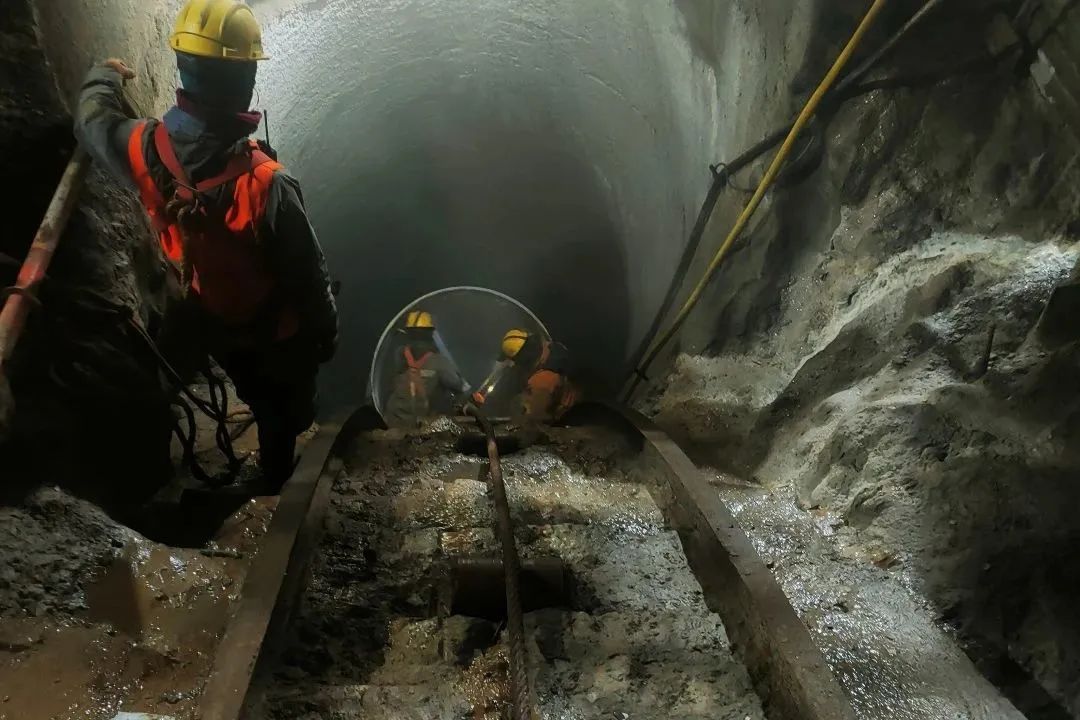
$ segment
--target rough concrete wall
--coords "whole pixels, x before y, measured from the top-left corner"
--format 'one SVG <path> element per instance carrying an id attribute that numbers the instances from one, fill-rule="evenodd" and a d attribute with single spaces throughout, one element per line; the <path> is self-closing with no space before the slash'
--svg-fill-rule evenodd
<path id="1" fill-rule="evenodd" d="M 345 281 L 343 312 L 345 344 L 332 385 L 348 388 L 367 363 L 377 334 L 402 305 L 422 293 L 453 284 L 479 284 L 507 292 L 531 306 L 586 365 L 606 371 L 619 364 L 649 326 L 709 183 L 708 164 L 754 135 L 762 123 L 783 115 L 788 108 L 786 81 L 801 62 L 806 43 L 807 3 L 723 3 L 686 0 L 673 4 L 625 2 L 413 3 L 358 6 L 344 1 L 296 3 L 265 0 L 254 5 L 274 18 L 266 42 L 273 57 L 259 83 L 284 160 L 305 182 L 308 202 L 336 274 Z"/>

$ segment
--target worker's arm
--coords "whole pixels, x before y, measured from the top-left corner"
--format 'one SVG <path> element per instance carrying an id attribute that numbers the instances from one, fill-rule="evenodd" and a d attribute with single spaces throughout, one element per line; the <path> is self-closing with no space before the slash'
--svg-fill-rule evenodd
<path id="1" fill-rule="evenodd" d="M 481 405 L 485 403 L 487 399 L 503 381 L 505 377 L 513 368 L 513 362 L 509 360 L 501 360 L 496 362 L 491 372 L 480 385 L 472 397 L 475 402 Z"/>
<path id="2" fill-rule="evenodd" d="M 300 316 L 301 332 L 316 344 L 321 361 L 329 361 L 336 349 L 338 328 L 336 307 L 323 251 L 307 216 L 298 182 L 286 173 L 280 171 L 275 174 L 268 201 L 260 241 L 266 249 L 273 269 L 287 300 L 294 303 Z"/>
<path id="3" fill-rule="evenodd" d="M 93 67 L 85 77 L 77 103 L 74 131 L 82 146 L 98 164 L 119 179 L 131 184 L 130 165 L 128 159 L 128 141 L 139 120 L 130 119 L 124 112 L 122 98 L 123 80 L 134 77 L 134 73 L 118 60 L 108 60 L 105 64 Z"/>
<path id="4" fill-rule="evenodd" d="M 451 361 L 443 355 L 436 355 L 433 359 L 432 368 L 436 373 L 438 381 L 441 387 L 450 392 L 457 394 L 464 394 L 469 392 L 471 386 L 463 377 Z"/>

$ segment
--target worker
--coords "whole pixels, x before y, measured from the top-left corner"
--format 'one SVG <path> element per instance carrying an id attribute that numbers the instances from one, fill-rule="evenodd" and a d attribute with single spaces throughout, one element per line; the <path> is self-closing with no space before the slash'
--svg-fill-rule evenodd
<path id="1" fill-rule="evenodd" d="M 492 396 L 513 394 L 518 397 L 514 403 L 518 414 L 529 420 L 557 420 L 577 402 L 578 394 L 565 372 L 566 354 L 564 345 L 546 340 L 543 336 L 520 329 L 511 329 L 502 338 L 500 358 L 493 372 L 472 397 L 477 405 L 486 405 Z"/>
<path id="2" fill-rule="evenodd" d="M 432 314 L 421 309 L 407 313 L 405 326 L 397 331 L 400 336 L 399 350 L 395 351 L 394 385 L 387 401 L 384 417 L 388 425 L 399 427 L 415 427 L 425 418 L 435 415 L 447 414 L 455 408 L 458 397 L 467 398 L 471 388 L 448 357 L 441 352 L 435 336 L 436 330 Z"/>
<path id="3" fill-rule="evenodd" d="M 96 162 L 137 189 L 172 273 L 179 307 L 198 318 L 190 341 L 205 349 L 230 376 L 240 398 L 249 405 L 257 421 L 262 474 L 270 492 L 278 491 L 293 470 L 296 439 L 315 420 L 317 366 L 331 359 L 337 346 L 337 312 L 322 250 L 309 221 L 298 182 L 284 171 L 270 145 L 249 140 L 261 121 L 261 113 L 251 110 L 258 61 L 265 60 L 260 27 L 251 9 L 238 0 L 189 0 L 180 11 L 169 43 L 175 52 L 181 85 L 174 106 L 160 119 L 131 119 L 124 111 L 123 83 L 136 76 L 124 61 L 111 58 L 88 72 L 79 97 L 75 125 L 77 137 Z"/>

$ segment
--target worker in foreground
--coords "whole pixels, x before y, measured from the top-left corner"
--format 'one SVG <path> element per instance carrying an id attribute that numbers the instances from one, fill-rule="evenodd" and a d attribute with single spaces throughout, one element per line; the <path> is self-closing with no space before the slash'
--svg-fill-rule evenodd
<path id="1" fill-rule="evenodd" d="M 578 392 L 566 375 L 566 350 L 561 344 L 547 341 L 541 335 L 514 328 L 505 334 L 501 343 L 501 354 L 492 373 L 473 396 L 473 401 L 482 407 L 495 393 L 519 394 L 519 414 L 529 421 L 547 421 L 559 419 L 578 402 Z"/>
<path id="2" fill-rule="evenodd" d="M 122 84 L 136 75 L 123 61 L 114 59 L 92 69 L 85 79 L 78 104 L 75 129 L 81 144 L 99 164 L 137 189 L 172 271 L 178 301 L 168 315 L 186 318 L 185 342 L 199 344 L 203 357 L 207 351 L 231 378 L 241 399 L 249 405 L 257 421 L 263 478 L 269 492 L 276 492 L 293 471 L 296 437 L 314 422 L 318 365 L 332 358 L 337 344 L 337 312 L 321 247 L 308 220 L 297 181 L 285 173 L 269 146 L 248 140 L 260 123 L 261 113 L 250 110 L 258 62 L 265 60 L 260 27 L 250 8 L 235 0 L 189 0 L 180 11 L 170 43 L 176 54 L 181 84 L 176 103 L 161 119 L 130 119 L 123 110 Z"/>
<path id="3" fill-rule="evenodd" d="M 441 352 L 435 337 L 436 330 L 433 316 L 426 311 L 416 310 L 407 313 L 405 326 L 397 331 L 400 335 L 400 350 L 395 352 L 395 376 L 394 385 L 387 402 L 384 418 L 390 427 L 416 427 L 427 417 L 452 413 L 461 398 L 467 398 L 471 388 L 450 359 Z"/>

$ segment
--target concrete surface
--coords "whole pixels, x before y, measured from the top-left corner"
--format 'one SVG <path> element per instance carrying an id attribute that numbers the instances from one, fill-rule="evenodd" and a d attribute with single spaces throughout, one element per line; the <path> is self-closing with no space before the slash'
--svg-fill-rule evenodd
<path id="1" fill-rule="evenodd" d="M 683 349 L 717 356 L 681 358 L 661 397 L 645 403 L 709 461 L 796 497 L 802 506 L 829 508 L 910 570 L 907 578 L 964 634 L 1023 667 L 1068 711 L 1080 716 L 1080 629 L 1075 621 L 1076 523 L 1077 358 L 1074 346 L 1045 347 L 1031 332 L 1049 290 L 1075 263 L 1077 162 L 1043 107 L 1047 77 L 1044 58 L 1030 83 L 1011 66 L 989 76 L 869 96 L 846 109 L 822 137 L 828 150 L 821 171 L 797 188 L 772 194 L 751 243 L 740 248 L 681 339 Z M 460 281 L 492 285 L 526 301 L 592 369 L 610 370 L 648 325 L 709 179 L 705 166 L 741 150 L 790 111 L 849 32 L 864 3 L 732 2 L 455 3 L 256 0 L 269 19 L 267 43 L 275 59 L 261 68 L 260 98 L 285 161 L 303 178 L 313 214 L 344 286 L 345 349 L 328 384 L 342 398 L 360 386 L 373 339 L 392 314 L 419 293 Z M 0 143 L 4 165 L 23 180 L 1 250 L 21 257 L 71 145 L 64 104 L 88 63 L 110 54 L 130 57 L 143 77 L 130 88 L 147 110 L 162 108 L 173 90 L 174 70 L 164 43 L 174 3 L 18 1 L 0 19 Z M 353 675 L 319 679 L 336 696 L 386 707 L 415 700 L 415 686 L 363 686 L 372 662 L 359 650 L 389 647 L 375 619 L 425 617 L 423 558 L 447 539 L 420 525 L 400 535 L 342 504 L 332 566 L 313 590 L 330 614 L 311 636 L 323 644 L 292 659 L 314 677 L 344 654 Z M 27 385 L 38 388 L 96 365 L 106 376 L 74 374 L 91 396 L 34 395 L 37 417 L 22 431 L 75 460 L 44 476 L 61 483 L 93 464 L 90 449 L 146 474 L 152 460 L 130 455 L 154 443 L 68 410 L 107 399 L 113 411 L 152 426 L 147 408 L 120 404 L 109 380 L 139 378 L 123 339 L 52 302 L 41 343 L 68 364 L 32 363 Z M 72 277 L 147 311 L 155 299 L 143 284 L 155 268 L 133 200 L 98 177 L 56 267 L 53 287 Z M 947 65 L 982 48 L 978 16 L 959 13 L 927 34 L 887 70 Z M 69 617 L 71 595 L 63 581 L 39 599 L 20 575 L 10 607 Z M 564 487 L 572 502 L 551 505 L 549 522 L 573 527 L 607 507 L 588 491 Z M 475 479 L 450 477 L 454 503 L 441 509 L 461 521 L 475 508 Z M 482 679 L 500 660 L 465 643 L 479 679 L 465 683 L 482 695 L 492 687 Z M 383 557 L 396 574 L 392 588 L 350 583 Z M 699 266 L 743 196 L 731 192 L 706 237 Z M 665 534 L 642 520 L 648 539 L 633 563 L 665 557 Z M 610 567 L 586 588 L 598 602 L 621 603 Z M 404 543 L 368 559 L 352 539 L 366 533 Z M 627 680 L 620 660 L 604 670 L 598 703 Z M 537 534 L 536 542 L 605 542 L 592 524 L 581 537 Z M 591 692 L 571 677 L 566 699 L 578 713 Z M 370 633 L 358 647 L 345 647 L 337 635 L 344 626 Z M 392 512 L 393 502 L 376 494 L 370 506 Z M 88 339 L 109 350 L 82 357 Z M 60 560 L 56 578 L 78 574 Z M 997 339 L 984 355 L 991 324 Z"/>

